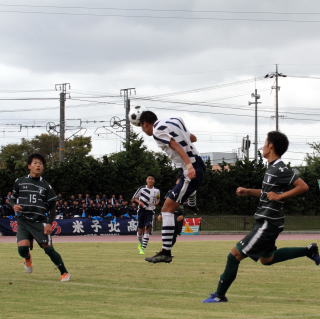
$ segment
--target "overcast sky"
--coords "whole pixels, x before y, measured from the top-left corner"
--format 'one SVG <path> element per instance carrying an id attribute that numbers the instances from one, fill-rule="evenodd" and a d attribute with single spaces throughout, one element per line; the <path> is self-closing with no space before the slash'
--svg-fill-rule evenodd
<path id="1" fill-rule="evenodd" d="M 48 122 L 58 123 L 59 113 L 58 92 L 54 91 L 55 83 L 71 83 L 70 97 L 66 102 L 67 136 L 78 133 L 93 137 L 93 155 L 99 156 L 120 150 L 123 133 L 108 127 L 113 116 L 124 118 L 123 100 L 119 95 L 121 88 L 136 88 L 136 95 L 132 94 L 132 105 L 139 104 L 157 113 L 160 118 L 179 115 L 183 117 L 190 130 L 198 136 L 198 151 L 203 152 L 230 152 L 239 148 L 243 137 L 249 135 L 253 143 L 254 136 L 254 105 L 247 106 L 256 87 L 261 97 L 259 107 L 259 148 L 263 143 L 266 133 L 275 128 L 274 112 L 275 100 L 274 79 L 264 79 L 265 74 L 275 72 L 275 64 L 279 64 L 279 71 L 288 77 L 279 77 L 279 96 L 280 130 L 287 134 L 291 142 L 290 148 L 284 159 L 299 165 L 310 150 L 308 143 L 319 140 L 320 112 L 319 108 L 320 88 L 319 36 L 320 24 L 320 5 L 318 1 L 212 1 L 94 1 L 8 1 L 0 3 L 0 30 L 1 34 L 0 73 L 0 146 L 17 142 L 23 137 L 31 137 L 47 131 L 45 127 Z M 157 150 L 152 138 L 144 137 L 149 149 Z M 31 99 L 14 101 L 5 99 L 19 97 Z M 40 97 L 58 99 L 36 101 Z M 86 123 L 82 121 L 106 121 L 99 123 Z M 20 128 L 19 124 L 38 127 L 26 127 Z M 80 123 L 83 129 L 76 133 Z M 250 153 L 253 157 L 253 144 Z"/>

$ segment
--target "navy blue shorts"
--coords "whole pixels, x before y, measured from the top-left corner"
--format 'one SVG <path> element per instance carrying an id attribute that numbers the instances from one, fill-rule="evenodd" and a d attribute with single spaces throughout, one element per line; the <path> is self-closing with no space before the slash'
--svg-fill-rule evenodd
<path id="1" fill-rule="evenodd" d="M 201 158 L 202 157 L 196 156 L 196 161 L 192 164 L 196 172 L 196 176 L 195 178 L 191 180 L 185 177 L 183 173 L 182 168 L 181 170 L 178 183 L 167 193 L 166 197 L 167 197 L 179 203 L 182 203 L 186 201 L 190 195 L 198 189 L 202 182 L 204 178 L 205 169 L 206 169 L 205 165 Z"/>
<path id="2" fill-rule="evenodd" d="M 139 208 L 138 213 L 138 228 L 143 228 L 147 227 L 152 226 L 154 217 L 154 211 L 150 210 L 142 209 L 144 208 Z"/>

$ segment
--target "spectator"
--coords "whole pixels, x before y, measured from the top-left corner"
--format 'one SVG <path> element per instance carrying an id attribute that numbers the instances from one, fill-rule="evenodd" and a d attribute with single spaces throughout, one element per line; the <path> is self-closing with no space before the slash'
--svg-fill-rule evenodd
<path id="1" fill-rule="evenodd" d="M 95 203 L 97 203 L 95 204 L 100 203 L 101 199 L 99 194 L 97 194 L 95 198 Z"/>
<path id="2" fill-rule="evenodd" d="M 114 193 L 111 198 L 111 204 L 114 208 L 116 204 L 118 202 L 116 198 L 116 196 Z"/>
<path id="3" fill-rule="evenodd" d="M 86 201 L 82 202 L 82 203 L 81 209 L 80 216 L 84 218 L 88 217 L 87 208 L 87 206 L 85 202 Z"/>
<path id="4" fill-rule="evenodd" d="M 90 199 L 90 195 L 88 192 L 85 196 L 86 205 L 89 206 L 91 198 Z"/>

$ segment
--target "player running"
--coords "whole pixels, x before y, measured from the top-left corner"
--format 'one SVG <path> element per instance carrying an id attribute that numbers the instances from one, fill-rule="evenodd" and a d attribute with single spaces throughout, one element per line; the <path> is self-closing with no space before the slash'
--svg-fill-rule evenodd
<path id="1" fill-rule="evenodd" d="M 32 247 L 33 238 L 50 258 L 60 271 L 61 275 L 60 279 L 62 282 L 69 281 L 71 277 L 66 268 L 59 253 L 55 251 L 52 245 L 51 235 L 52 229 L 52 223 L 56 214 L 56 202 L 57 196 L 52 188 L 41 176 L 44 170 L 45 160 L 41 154 L 31 154 L 28 159 L 28 163 L 29 175 L 24 177 L 18 178 L 15 182 L 12 196 L 10 202 L 15 212 L 18 224 L 17 237 L 17 242 L 19 255 L 24 259 L 24 268 L 27 273 L 32 273 L 32 260 L 30 252 Z"/>
<path id="2" fill-rule="evenodd" d="M 152 229 L 153 221 L 156 207 L 160 201 L 160 190 L 154 187 L 155 181 L 155 176 L 149 175 L 146 180 L 146 185 L 139 188 L 132 197 L 132 201 L 138 203 L 138 208 L 137 212 L 138 214 L 138 224 L 137 237 L 139 242 L 138 246 L 139 254 L 144 255 L 144 251 L 147 247 Z"/>
<path id="3" fill-rule="evenodd" d="M 175 218 L 174 213 L 178 208 L 180 204 L 185 202 L 190 195 L 200 186 L 204 176 L 205 166 L 193 143 L 196 142 L 196 137 L 188 131 L 183 120 L 179 117 L 166 119 L 162 120 L 158 120 L 156 114 L 150 111 L 145 111 L 141 113 L 139 121 L 142 129 L 146 134 L 153 137 L 160 148 L 166 152 L 169 157 L 180 171 L 181 175 L 178 182 L 168 193 L 161 210 L 162 218 L 162 250 L 154 256 L 145 259 L 146 261 L 154 263 L 164 262 L 169 263 L 172 261 L 171 249 L 175 230 Z"/>
<path id="4" fill-rule="evenodd" d="M 255 196 L 260 198 L 258 206 L 254 216 L 256 222 L 251 232 L 240 241 L 231 250 L 227 258 L 227 263 L 224 271 L 220 277 L 216 291 L 203 301 L 205 303 L 212 303 L 227 302 L 226 293 L 229 288 L 236 277 L 240 263 L 244 258 L 249 257 L 255 261 L 259 260 L 264 265 L 269 265 L 300 257 L 307 257 L 314 261 L 316 265 L 320 265 L 320 258 L 317 244 L 313 243 L 306 247 L 290 247 L 277 249 L 275 243 L 277 238 L 284 228 L 284 217 L 283 208 L 284 202 L 287 198 L 299 195 L 307 191 L 309 187 L 302 179 L 298 177 L 292 169 L 285 165 L 281 158 L 288 148 L 289 142 L 285 134 L 274 131 L 268 133 L 263 149 L 263 156 L 268 160 L 268 167 L 264 176 L 261 189 L 251 189 L 240 187 L 237 188 L 236 193 L 239 196 Z"/>

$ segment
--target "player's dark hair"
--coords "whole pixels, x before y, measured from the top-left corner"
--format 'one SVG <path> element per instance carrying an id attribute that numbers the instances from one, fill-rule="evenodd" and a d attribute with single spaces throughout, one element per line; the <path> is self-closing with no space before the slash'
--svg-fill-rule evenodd
<path id="1" fill-rule="evenodd" d="M 33 159 L 37 159 L 41 161 L 43 164 L 44 166 L 46 163 L 45 159 L 42 155 L 38 153 L 33 153 L 35 154 L 31 154 L 28 158 L 27 163 L 29 165 L 32 163 Z"/>
<path id="2" fill-rule="evenodd" d="M 149 177 L 153 177 L 151 178 L 155 179 L 155 176 L 152 174 L 148 174 L 147 177 L 148 178 Z"/>
<path id="3" fill-rule="evenodd" d="M 276 131 L 272 131 L 268 133 L 267 138 L 268 143 L 269 143 L 273 144 L 274 148 L 276 154 L 281 157 L 287 150 L 289 145 L 289 141 L 286 135 L 280 132 Z"/>
<path id="4" fill-rule="evenodd" d="M 157 121 L 158 118 L 157 118 L 156 114 L 151 111 L 144 111 L 141 113 L 140 120 L 140 124 L 143 124 L 144 122 L 148 123 L 153 124 Z"/>

